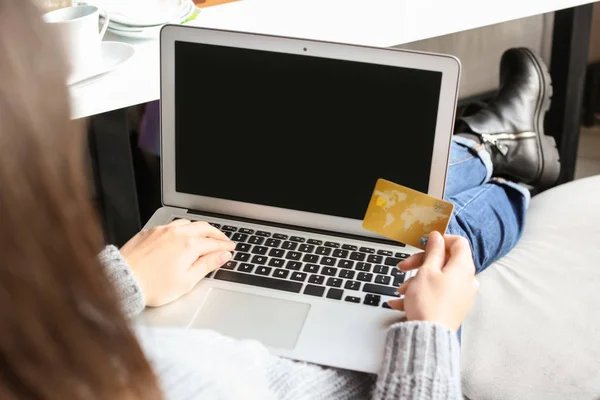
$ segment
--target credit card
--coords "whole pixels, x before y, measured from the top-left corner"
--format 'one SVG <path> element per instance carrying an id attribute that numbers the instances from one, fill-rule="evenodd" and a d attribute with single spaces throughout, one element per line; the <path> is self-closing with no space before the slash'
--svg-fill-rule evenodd
<path id="1" fill-rule="evenodd" d="M 422 249 L 426 247 L 428 235 L 434 231 L 439 231 L 442 235 L 446 232 L 454 207 L 452 203 L 442 200 L 383 179 L 378 179 L 363 222 L 363 228 L 402 243 Z"/>

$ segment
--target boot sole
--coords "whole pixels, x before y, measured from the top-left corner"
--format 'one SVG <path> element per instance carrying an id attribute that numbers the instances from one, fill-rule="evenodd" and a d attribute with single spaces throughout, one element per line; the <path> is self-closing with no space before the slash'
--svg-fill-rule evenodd
<path id="1" fill-rule="evenodd" d="M 527 48 L 522 48 L 521 50 L 526 54 L 538 69 L 541 82 L 540 86 L 543 90 L 542 96 L 538 99 L 538 103 L 536 107 L 536 118 L 537 124 L 536 128 L 538 145 L 539 156 L 541 161 L 541 170 L 538 178 L 529 184 L 544 189 L 553 186 L 558 180 L 560 173 L 560 159 L 559 154 L 554 137 L 545 134 L 544 129 L 544 118 L 551 105 L 551 99 L 553 91 L 550 74 L 545 64 L 540 57 L 535 54 Z"/>

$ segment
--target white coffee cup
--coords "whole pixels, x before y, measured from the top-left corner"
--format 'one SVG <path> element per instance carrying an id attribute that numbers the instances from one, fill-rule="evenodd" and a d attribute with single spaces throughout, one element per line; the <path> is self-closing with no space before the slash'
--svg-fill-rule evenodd
<path id="1" fill-rule="evenodd" d="M 92 5 L 78 5 L 52 11 L 43 15 L 43 20 L 57 29 L 63 41 L 70 66 L 72 75 L 76 75 L 97 67 L 101 59 L 101 42 L 108 26 L 109 20 L 107 13 Z M 103 17 L 103 23 L 101 28 L 99 28 L 100 17 Z"/>

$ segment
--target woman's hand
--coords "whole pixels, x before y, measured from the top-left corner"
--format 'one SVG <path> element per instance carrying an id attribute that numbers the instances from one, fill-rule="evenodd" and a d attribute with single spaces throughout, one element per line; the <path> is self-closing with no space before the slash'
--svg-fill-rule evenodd
<path id="1" fill-rule="evenodd" d="M 205 276 L 231 259 L 235 244 L 220 231 L 205 222 L 192 222 L 180 218 L 168 224 L 140 232 L 121 248 L 121 253 L 130 266 L 140 286 L 145 297 L 147 306 L 156 307 L 172 302 L 188 292 Z"/>
<path id="2" fill-rule="evenodd" d="M 404 311 L 408 320 L 437 321 L 453 331 L 458 330 L 471 307 L 478 289 L 478 282 L 474 279 L 475 269 L 469 242 L 464 237 L 448 235 L 444 237 L 437 232 L 432 232 L 429 237 L 426 251 L 412 256 L 399 264 L 399 268 L 404 271 L 420 268 L 417 275 L 407 280 L 399 287 L 398 292 L 404 294 L 405 298 L 388 301 L 393 309 Z"/>

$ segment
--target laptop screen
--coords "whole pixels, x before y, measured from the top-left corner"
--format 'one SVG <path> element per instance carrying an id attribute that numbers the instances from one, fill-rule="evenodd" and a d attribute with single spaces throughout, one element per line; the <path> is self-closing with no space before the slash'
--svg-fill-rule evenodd
<path id="1" fill-rule="evenodd" d="M 428 189 L 442 73 L 438 72 L 306 56 L 183 42 L 175 42 L 175 127 L 176 191 L 180 192 L 356 219 L 363 218 L 377 179 L 383 178 L 426 193 Z"/>

